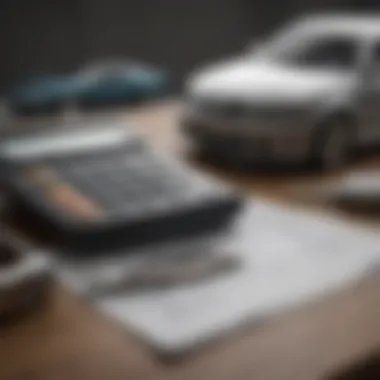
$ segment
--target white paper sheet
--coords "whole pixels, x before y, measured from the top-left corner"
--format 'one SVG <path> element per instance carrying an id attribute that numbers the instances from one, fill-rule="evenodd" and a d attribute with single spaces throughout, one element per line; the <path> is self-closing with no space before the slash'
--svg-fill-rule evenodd
<path id="1" fill-rule="evenodd" d="M 218 337 L 239 326 L 262 318 L 346 285 L 368 273 L 380 260 L 380 235 L 325 216 L 293 211 L 287 208 L 256 201 L 249 205 L 237 223 L 234 234 L 227 244 L 240 256 L 243 264 L 239 270 L 195 285 L 178 287 L 167 290 L 151 291 L 125 295 L 109 296 L 97 302 L 103 312 L 140 336 L 149 344 L 162 352 L 171 353 L 183 352 L 199 344 Z"/>

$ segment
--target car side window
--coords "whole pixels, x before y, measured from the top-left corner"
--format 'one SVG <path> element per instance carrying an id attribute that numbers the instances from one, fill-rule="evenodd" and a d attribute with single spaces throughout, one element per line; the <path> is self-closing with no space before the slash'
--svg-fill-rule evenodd
<path id="1" fill-rule="evenodd" d="M 291 62 L 294 64 L 307 67 L 343 69 L 354 69 L 357 61 L 358 43 L 351 38 L 343 37 L 326 37 L 324 38 L 316 38 L 310 41 L 306 44 L 302 44 L 299 48 L 294 50 L 289 57 Z"/>

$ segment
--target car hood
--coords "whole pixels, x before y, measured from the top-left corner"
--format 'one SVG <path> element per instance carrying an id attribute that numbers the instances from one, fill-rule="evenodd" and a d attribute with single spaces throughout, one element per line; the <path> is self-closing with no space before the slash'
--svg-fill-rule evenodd
<path id="1" fill-rule="evenodd" d="M 332 93 L 338 93 L 344 91 L 354 83 L 350 75 L 336 71 L 326 71 L 286 67 L 274 63 L 234 60 L 210 67 L 196 74 L 188 80 L 187 89 L 190 96 L 204 98 L 240 100 L 245 101 L 301 102 L 326 96 Z"/>

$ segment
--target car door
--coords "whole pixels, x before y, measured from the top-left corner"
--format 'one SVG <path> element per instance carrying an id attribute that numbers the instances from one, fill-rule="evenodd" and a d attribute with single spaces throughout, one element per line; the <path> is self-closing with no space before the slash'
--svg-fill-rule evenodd
<path id="1" fill-rule="evenodd" d="M 358 105 L 359 127 L 360 125 L 359 135 L 361 142 L 368 143 L 380 141 L 380 40 L 368 45 L 366 61 L 367 61 L 363 68 L 361 84 L 360 88 L 358 90 Z"/>

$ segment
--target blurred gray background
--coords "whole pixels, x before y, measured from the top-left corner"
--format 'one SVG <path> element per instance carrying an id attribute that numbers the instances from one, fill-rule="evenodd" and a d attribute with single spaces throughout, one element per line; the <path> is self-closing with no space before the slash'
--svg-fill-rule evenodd
<path id="1" fill-rule="evenodd" d="M 372 10 L 380 7 L 375 0 L 285 0 L 281 2 L 277 0 L 67 0 L 3 0 L 0 4 L 1 51 L 0 72 L 0 90 L 5 90 L 10 83 L 28 76 L 43 73 L 65 72 L 93 59 L 111 56 L 129 56 L 153 63 L 170 70 L 178 84 L 184 74 L 200 64 L 241 50 L 253 37 L 262 35 L 292 17 L 312 11 L 329 10 Z"/>

